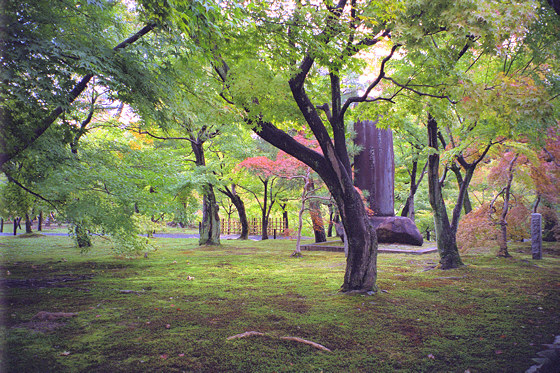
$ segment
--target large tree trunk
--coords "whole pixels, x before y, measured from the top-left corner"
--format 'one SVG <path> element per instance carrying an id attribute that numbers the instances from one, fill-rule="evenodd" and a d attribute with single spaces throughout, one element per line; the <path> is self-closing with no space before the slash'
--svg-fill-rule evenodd
<path id="1" fill-rule="evenodd" d="M 216 201 L 214 190 L 212 185 L 208 183 L 202 186 L 203 192 L 203 209 L 202 207 L 203 217 L 199 232 L 200 236 L 199 241 L 199 245 L 220 245 L 220 228 L 219 207 Z M 205 160 L 202 136 L 205 130 L 200 130 L 198 138 L 191 137 L 191 147 L 195 156 L 195 164 L 198 166 L 205 166 Z"/>
<path id="2" fill-rule="evenodd" d="M 377 291 L 376 281 L 377 275 L 377 236 L 375 230 L 371 224 L 360 196 L 353 188 L 349 193 L 336 197 L 338 207 L 341 214 L 345 232 L 345 237 L 348 247 L 347 267 L 342 288 L 342 292 L 354 292 Z"/>
<path id="3" fill-rule="evenodd" d="M 437 244 L 442 269 L 448 269 L 457 268 L 463 265 L 461 260 L 456 241 L 456 236 L 450 224 L 444 200 L 443 198 L 441 185 L 439 181 L 439 166 L 438 139 L 437 134 L 438 130 L 436 120 L 428 113 L 428 146 L 433 148 L 434 152 L 428 156 L 428 174 L 427 172 L 429 191 L 429 201 L 434 213 L 434 220 Z"/>
<path id="4" fill-rule="evenodd" d="M 219 207 L 216 201 L 215 194 L 212 185 L 208 184 L 204 187 L 203 204 L 203 217 L 200 232 L 199 245 L 220 245 L 220 228 Z"/>
<path id="5" fill-rule="evenodd" d="M 199 245 L 220 245 L 220 228 L 219 207 L 216 201 L 214 190 L 212 185 L 208 183 L 202 186 L 203 192 L 203 206 L 202 210 L 203 216 L 199 232 L 200 236 L 199 241 Z M 205 160 L 203 142 L 200 138 L 204 135 L 204 130 L 201 130 L 197 139 L 191 138 L 191 147 L 195 156 L 195 164 L 198 166 L 205 166 Z"/>

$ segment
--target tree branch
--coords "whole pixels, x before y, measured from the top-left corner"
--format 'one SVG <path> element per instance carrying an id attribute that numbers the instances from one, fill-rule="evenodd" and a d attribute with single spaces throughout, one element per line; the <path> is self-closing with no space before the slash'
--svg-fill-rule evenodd
<path id="1" fill-rule="evenodd" d="M 397 82 L 392 78 L 388 77 L 384 77 L 382 78 L 390 81 L 394 84 L 404 89 L 406 89 L 410 91 L 415 93 L 420 96 L 426 96 L 435 98 L 446 99 L 452 104 L 456 104 L 457 102 L 450 99 L 450 97 L 446 95 L 436 95 L 419 91 L 406 84 L 401 84 Z"/>
<path id="2" fill-rule="evenodd" d="M 397 48 L 401 46 L 400 44 L 395 44 L 391 49 L 390 54 L 383 59 L 380 66 L 380 71 L 377 77 L 368 87 L 363 95 L 358 97 L 352 97 L 346 100 L 341 110 L 341 115 L 343 116 L 352 103 L 363 102 L 367 100 L 370 93 L 380 82 L 385 76 L 385 66 L 388 61 L 392 58 Z"/>
<path id="3" fill-rule="evenodd" d="M 15 146 L 10 153 L 0 153 L 0 168 L 7 162 L 26 149 L 38 139 L 54 122 L 66 109 L 61 106 L 58 106 L 46 117 L 41 121 L 39 126 L 34 129 L 33 133 L 25 142 L 22 146 Z M 66 101 L 66 105 L 70 105 L 83 92 L 94 75 L 95 74 L 86 74 L 74 87 L 67 97 Z M 124 48 L 133 43 L 155 28 L 156 24 L 151 22 L 139 31 L 113 48 L 114 52 Z"/>

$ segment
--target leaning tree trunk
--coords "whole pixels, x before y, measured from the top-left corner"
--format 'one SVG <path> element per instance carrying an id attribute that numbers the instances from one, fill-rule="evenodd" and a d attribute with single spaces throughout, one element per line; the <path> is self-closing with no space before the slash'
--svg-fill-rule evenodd
<path id="1" fill-rule="evenodd" d="M 451 226 L 443 197 L 441 185 L 439 181 L 439 161 L 437 129 L 437 121 L 428 113 L 428 146 L 435 150 L 428 156 L 428 172 L 427 172 L 429 191 L 429 201 L 434 213 L 434 221 L 438 251 L 440 256 L 441 269 L 448 269 L 457 268 L 463 265 L 461 260 L 456 241 L 456 236 Z"/>
<path id="2" fill-rule="evenodd" d="M 245 206 L 243 201 L 238 195 L 234 195 L 234 198 L 232 198 L 232 202 L 233 202 L 237 210 L 239 219 L 241 224 L 241 233 L 239 238 L 237 239 L 243 240 L 247 240 L 248 238 L 248 231 L 249 233 L 248 224 L 248 220 L 247 218 Z"/>
<path id="3" fill-rule="evenodd" d="M 236 185 L 232 183 L 231 189 L 226 186 L 222 189 L 219 189 L 219 191 L 227 196 L 231 200 L 235 207 L 238 213 L 239 220 L 241 225 L 241 232 L 240 237 L 237 238 L 240 240 L 248 240 L 248 234 L 249 230 L 248 223 L 245 206 L 243 201 L 236 191 Z"/>

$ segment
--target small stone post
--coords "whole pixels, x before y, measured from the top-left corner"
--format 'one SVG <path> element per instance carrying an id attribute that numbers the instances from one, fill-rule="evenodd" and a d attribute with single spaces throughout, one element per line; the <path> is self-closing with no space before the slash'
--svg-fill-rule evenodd
<path id="1" fill-rule="evenodd" d="M 531 213 L 531 243 L 532 259 L 542 259 L 542 215 L 538 213 Z"/>

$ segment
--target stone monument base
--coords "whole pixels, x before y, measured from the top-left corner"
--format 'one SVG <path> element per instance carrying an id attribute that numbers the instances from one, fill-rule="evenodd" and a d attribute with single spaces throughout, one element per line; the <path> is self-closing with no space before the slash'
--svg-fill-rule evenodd
<path id="1" fill-rule="evenodd" d="M 409 217 L 391 216 L 383 217 L 379 216 L 370 217 L 370 221 L 376 230 L 379 243 L 398 243 L 418 246 L 422 246 L 423 242 L 423 237 L 413 221 Z"/>

